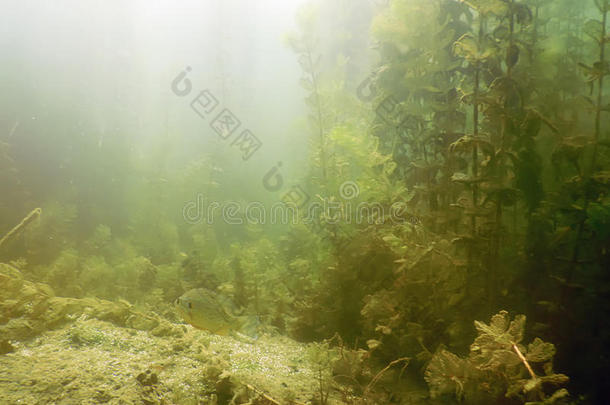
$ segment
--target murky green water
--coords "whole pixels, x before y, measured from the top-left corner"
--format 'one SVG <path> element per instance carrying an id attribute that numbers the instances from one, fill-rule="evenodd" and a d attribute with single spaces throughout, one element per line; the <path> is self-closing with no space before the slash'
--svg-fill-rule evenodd
<path id="1" fill-rule="evenodd" d="M 2 5 L 0 28 L 0 403 L 299 404 L 583 404 L 607 402 L 610 293 L 610 118 L 608 0 L 315 0 L 96 2 L 30 0 Z M 45 359 L 45 368 L 31 361 L 33 354 Z"/>

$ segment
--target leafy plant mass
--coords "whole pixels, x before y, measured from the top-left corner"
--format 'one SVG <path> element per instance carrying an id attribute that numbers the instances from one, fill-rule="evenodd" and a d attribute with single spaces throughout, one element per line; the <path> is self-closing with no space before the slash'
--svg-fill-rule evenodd
<path id="1" fill-rule="evenodd" d="M 444 349 L 440 349 L 431 359 L 425 373 L 425 378 L 430 387 L 432 397 L 438 397 L 448 393 L 468 403 L 482 403 L 497 402 L 502 395 L 508 398 L 516 398 L 529 404 L 551 404 L 567 397 L 569 392 L 564 388 L 557 388 L 567 383 L 569 378 L 562 374 L 554 374 L 552 360 L 555 353 L 555 346 L 538 338 L 525 347 L 522 343 L 525 326 L 525 315 L 518 315 L 511 321 L 506 311 L 502 311 L 492 317 L 489 325 L 475 320 L 475 326 L 478 334 L 470 348 L 470 356 L 463 359 Z M 549 386 L 553 389 L 549 396 L 545 392 Z"/>

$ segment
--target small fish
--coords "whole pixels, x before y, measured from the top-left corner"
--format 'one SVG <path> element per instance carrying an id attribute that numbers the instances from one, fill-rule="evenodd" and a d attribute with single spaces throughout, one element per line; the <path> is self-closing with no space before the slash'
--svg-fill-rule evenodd
<path id="1" fill-rule="evenodd" d="M 218 335 L 226 335 L 232 332 L 240 332 L 255 338 L 256 332 L 257 321 L 253 321 L 252 317 L 246 316 L 236 316 L 232 314 L 226 301 L 221 295 L 205 288 L 196 288 L 188 291 L 176 300 L 175 304 L 177 311 L 186 322 L 199 329 L 205 330 Z"/>

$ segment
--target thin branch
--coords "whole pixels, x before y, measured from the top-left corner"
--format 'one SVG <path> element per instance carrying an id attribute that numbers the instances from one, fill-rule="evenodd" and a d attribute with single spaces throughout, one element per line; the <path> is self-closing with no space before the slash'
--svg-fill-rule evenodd
<path id="1" fill-rule="evenodd" d="M 397 364 L 401 362 L 405 362 L 406 363 L 404 367 L 403 368 L 407 366 L 410 362 L 410 358 L 406 357 L 404 357 L 395 360 L 391 362 L 374 377 L 369 383 L 365 389 L 362 396 L 366 398 L 367 395 L 373 387 L 386 371 L 387 371 L 392 367 Z"/>
<path id="2" fill-rule="evenodd" d="M 271 397 L 260 390 L 249 384 L 245 384 L 247 388 L 263 398 L 271 404 L 274 405 L 281 405 L 281 403 Z M 293 401 L 294 404 L 299 405 L 306 405 L 302 403 L 300 403 L 302 402 Z"/>
<path id="3" fill-rule="evenodd" d="M 525 357 L 521 352 L 516 344 L 517 343 L 512 343 L 512 347 L 520 359 L 524 364 L 526 368 L 530 374 L 532 378 L 532 379 L 536 380 L 537 378 L 533 370 Z"/>
<path id="4" fill-rule="evenodd" d="M 0 239 L 0 247 L 8 240 L 15 235 L 31 222 L 40 216 L 41 212 L 42 212 L 41 208 L 37 208 L 32 211 L 17 225 L 6 234 Z"/>

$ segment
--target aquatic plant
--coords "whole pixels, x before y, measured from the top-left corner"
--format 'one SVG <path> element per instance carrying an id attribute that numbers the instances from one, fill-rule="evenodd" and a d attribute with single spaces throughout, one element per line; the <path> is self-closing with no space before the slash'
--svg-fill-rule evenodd
<path id="1" fill-rule="evenodd" d="M 319 40 L 316 35 L 315 28 L 317 8 L 313 3 L 302 8 L 299 13 L 297 21 L 299 28 L 299 33 L 293 35 L 287 38 L 288 44 L 299 56 L 299 62 L 304 74 L 301 80 L 300 84 L 309 94 L 306 100 L 309 107 L 313 110 L 313 114 L 309 118 L 312 126 L 317 134 L 316 149 L 316 154 L 321 170 L 319 177 L 321 185 L 326 181 L 327 169 L 326 133 L 328 129 L 325 124 L 328 119 L 324 100 L 321 94 L 320 61 L 321 57 L 317 50 Z"/>
<path id="2" fill-rule="evenodd" d="M 321 343 L 313 343 L 308 346 L 307 352 L 308 360 L 314 365 L 314 370 L 317 374 L 318 386 L 318 396 L 317 400 L 320 405 L 327 405 L 333 382 L 331 375 L 332 365 L 338 358 L 338 351 L 331 348 L 328 342 Z"/>
<path id="3" fill-rule="evenodd" d="M 475 326 L 478 334 L 470 348 L 470 355 L 466 358 L 461 358 L 444 349 L 439 349 L 431 359 L 425 373 L 425 379 L 429 385 L 432 398 L 450 395 L 468 403 L 498 403 L 503 397 L 516 399 L 519 403 L 536 404 L 554 404 L 565 403 L 568 393 L 565 388 L 559 388 L 569 381 L 566 375 L 553 373 L 552 359 L 555 353 L 554 345 L 537 338 L 526 346 L 522 344 L 526 319 L 524 315 L 517 315 L 512 321 L 506 311 L 502 311 L 492 317 L 489 325 L 475 320 Z"/>
<path id="4" fill-rule="evenodd" d="M 21 222 L 16 225 L 0 238 L 0 249 L 9 239 L 13 238 L 21 232 L 27 225 L 40 217 L 42 211 L 40 208 L 36 208 L 29 213 Z"/>
<path id="5" fill-rule="evenodd" d="M 76 246 L 77 243 L 73 240 L 72 235 L 76 232 L 78 215 L 78 210 L 75 204 L 60 201 L 48 200 L 41 207 L 44 213 L 38 221 L 33 222 L 30 226 L 25 229 L 24 236 L 24 245 L 26 249 L 28 260 L 31 264 L 47 263 L 55 258 L 64 249 Z"/>

